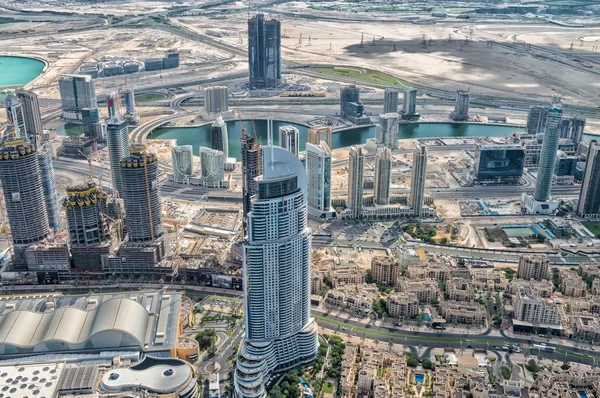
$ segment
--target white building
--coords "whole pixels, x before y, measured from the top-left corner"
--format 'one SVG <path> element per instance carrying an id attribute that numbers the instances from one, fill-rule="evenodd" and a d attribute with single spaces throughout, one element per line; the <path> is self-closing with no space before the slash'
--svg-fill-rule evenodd
<path id="1" fill-rule="evenodd" d="M 351 147 L 349 154 L 348 185 L 348 189 L 347 206 L 350 214 L 349 218 L 360 218 L 362 213 L 363 201 L 363 183 L 364 161 L 364 152 L 362 147 L 356 145 Z"/>
<path id="2" fill-rule="evenodd" d="M 390 148 L 379 148 L 376 153 L 375 166 L 374 195 L 373 201 L 377 205 L 388 205 L 390 201 L 391 165 L 392 167 L 391 152 Z"/>
<path id="3" fill-rule="evenodd" d="M 182 146 L 177 146 L 172 149 L 172 164 L 173 172 L 177 177 L 178 179 L 192 176 L 194 174 L 193 159 L 193 149 L 191 145 L 186 145 Z"/>
<path id="4" fill-rule="evenodd" d="M 224 180 L 224 169 L 225 157 L 224 152 L 204 147 L 200 147 L 200 153 L 201 175 L 202 179 L 205 181 L 205 186 L 214 187 L 220 187 L 220 182 Z"/>
<path id="5" fill-rule="evenodd" d="M 299 150 L 299 130 L 293 126 L 287 125 L 279 127 L 279 145 L 283 148 L 298 156 Z"/>
<path id="6" fill-rule="evenodd" d="M 227 87 L 223 86 L 215 86 L 213 87 L 208 87 L 204 89 L 205 111 L 209 113 L 213 113 L 228 112 L 228 91 Z"/>
<path id="7" fill-rule="evenodd" d="M 396 113 L 388 113 L 379 115 L 379 123 L 376 129 L 376 143 L 384 146 L 390 148 L 395 148 L 397 145 L 397 141 L 399 125 L 399 115 Z"/>
<path id="8" fill-rule="evenodd" d="M 308 204 L 308 211 L 310 215 L 319 219 L 323 219 L 328 220 L 336 217 L 335 211 L 331 205 L 331 162 L 332 158 L 330 149 L 323 140 L 318 146 L 310 143 L 306 143 L 306 156 L 305 160 L 307 184 Z"/>
<path id="9" fill-rule="evenodd" d="M 426 179 L 427 155 L 427 147 L 424 145 L 418 144 L 413 153 L 413 166 L 411 180 L 411 187 L 409 199 L 409 204 L 414 211 L 415 216 L 421 216 L 424 199 L 424 194 Z"/>

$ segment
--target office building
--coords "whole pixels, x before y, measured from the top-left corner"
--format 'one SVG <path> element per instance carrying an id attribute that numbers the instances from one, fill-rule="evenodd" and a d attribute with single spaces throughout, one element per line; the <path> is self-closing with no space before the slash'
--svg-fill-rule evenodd
<path id="1" fill-rule="evenodd" d="M 122 186 L 121 169 L 119 165 L 121 160 L 129 155 L 128 149 L 129 145 L 129 135 L 126 121 L 117 119 L 109 119 L 106 124 L 107 145 L 112 178 L 113 188 L 121 195 Z"/>
<path id="2" fill-rule="evenodd" d="M 215 150 L 223 152 L 226 159 L 228 156 L 228 148 L 229 144 L 228 137 L 228 129 L 226 124 L 221 116 L 218 116 L 214 122 L 211 127 L 211 148 Z"/>
<path id="3" fill-rule="evenodd" d="M 14 95 L 10 94 L 5 98 L 5 106 L 7 117 L 11 125 L 13 133 L 7 139 L 19 139 L 26 140 L 29 138 L 28 135 L 24 112 L 22 104 L 18 97 Z"/>
<path id="4" fill-rule="evenodd" d="M 257 193 L 257 189 L 255 179 L 260 173 L 262 169 L 262 146 L 260 142 L 256 142 L 254 138 L 243 132 L 240 139 L 241 152 L 242 174 L 242 189 L 243 211 L 243 221 L 246 233 L 246 224 L 247 216 L 250 210 L 251 198 Z"/>
<path id="5" fill-rule="evenodd" d="M 176 68 L 180 66 L 180 52 L 177 50 L 167 50 L 163 59 L 163 68 L 165 69 Z"/>
<path id="6" fill-rule="evenodd" d="M 106 96 L 106 101 L 108 118 L 121 118 L 121 105 L 120 92 L 114 91 Z"/>
<path id="7" fill-rule="evenodd" d="M 537 280 L 543 280 L 548 278 L 549 264 L 549 258 L 544 254 L 525 254 L 520 257 L 519 265 L 518 263 L 517 277 L 521 279 L 528 280 L 534 279 Z"/>
<path id="8" fill-rule="evenodd" d="M 535 105 L 530 107 L 528 116 L 527 121 L 526 132 L 529 134 L 540 134 L 545 132 L 549 109 L 548 105 L 546 106 Z"/>
<path id="9" fill-rule="evenodd" d="M 600 143 L 596 140 L 592 140 L 589 145 L 584 177 L 582 184 L 577 211 L 578 215 L 587 219 L 593 219 L 600 218 Z"/>
<path id="10" fill-rule="evenodd" d="M 348 187 L 347 206 L 350 210 L 353 218 L 360 218 L 362 213 L 363 201 L 363 184 L 364 162 L 365 153 L 361 146 L 355 145 L 351 147 L 349 154 L 348 183 Z"/>
<path id="11" fill-rule="evenodd" d="M 345 118 L 347 114 L 347 108 L 349 103 L 360 103 L 360 95 L 359 88 L 353 84 L 348 86 L 342 86 L 340 89 L 340 116 Z"/>
<path id="12" fill-rule="evenodd" d="M 308 143 L 306 145 L 306 156 L 305 161 L 307 184 L 307 195 L 308 211 L 310 215 L 316 218 L 328 220 L 335 218 L 336 214 L 331 205 L 331 162 L 332 158 L 330 149 L 323 140 L 319 145 Z"/>
<path id="13" fill-rule="evenodd" d="M 413 160 L 411 180 L 411 186 L 409 198 L 409 204 L 412 208 L 414 212 L 414 216 L 417 217 L 421 216 L 423 207 L 425 186 L 426 182 L 427 152 L 427 146 L 418 143 L 413 153 Z"/>
<path id="14" fill-rule="evenodd" d="M 279 129 L 279 145 L 284 149 L 288 150 L 296 156 L 298 156 L 299 152 L 299 131 L 297 128 L 287 125 L 289 126 L 281 126 Z"/>
<path id="15" fill-rule="evenodd" d="M 332 127 L 323 125 L 317 125 L 309 128 L 308 133 L 308 143 L 311 143 L 315 145 L 319 145 L 322 140 L 327 144 L 327 147 L 331 149 L 332 141 Z"/>
<path id="16" fill-rule="evenodd" d="M 584 131 L 586 123 L 586 118 L 579 116 L 572 117 L 563 117 L 561 127 L 561 131 L 560 138 L 564 138 L 572 140 L 575 145 L 579 144 L 583 139 Z"/>
<path id="17" fill-rule="evenodd" d="M 122 91 L 125 108 L 125 113 L 131 115 L 136 114 L 135 93 L 133 88 L 129 88 Z"/>
<path id="18" fill-rule="evenodd" d="M 52 152 L 44 147 L 39 147 L 37 152 L 44 193 L 49 224 L 50 228 L 51 228 L 58 232 L 61 230 L 61 214 L 58 201 L 58 195 L 56 189 L 56 184 L 53 164 L 52 159 Z"/>
<path id="19" fill-rule="evenodd" d="M 397 260 L 393 257 L 379 256 L 372 257 L 371 266 L 371 274 L 373 279 L 377 284 L 385 286 L 396 286 L 398 280 L 402 272 L 402 268 Z"/>
<path id="20" fill-rule="evenodd" d="M 237 397 L 266 397 L 265 384 L 274 373 L 309 363 L 315 359 L 318 347 L 316 324 L 310 314 L 311 264 L 311 230 L 307 227 L 306 176 L 302 162 L 290 152 L 278 147 L 268 146 L 263 149 L 261 177 L 257 178 L 257 194 L 251 201 L 251 211 L 248 215 L 248 234 L 243 246 L 245 311 L 246 315 L 245 339 L 239 351 L 234 380 Z"/>
<path id="21" fill-rule="evenodd" d="M 377 205 L 388 205 L 390 202 L 390 194 L 391 172 L 392 163 L 391 152 L 390 148 L 379 148 L 376 153 L 375 166 L 374 195 L 373 202 Z"/>
<path id="22" fill-rule="evenodd" d="M 144 145 L 132 145 L 129 149 L 129 154 L 121 159 L 119 163 L 122 188 L 119 192 L 124 204 L 129 241 L 138 243 L 156 240 L 162 236 L 161 207 L 160 193 L 158 181 L 158 162 L 155 154 L 147 152 Z"/>
<path id="23" fill-rule="evenodd" d="M 208 87 L 204 89 L 204 108 L 207 113 L 213 113 L 228 112 L 228 90 L 226 86 L 215 86 L 213 87 Z"/>
<path id="24" fill-rule="evenodd" d="M 248 52 L 249 74 L 250 75 L 249 84 L 251 89 L 267 89 L 276 87 L 279 83 L 281 78 L 281 41 L 280 22 L 275 19 L 265 20 L 264 14 L 257 14 L 248 20 Z"/>
<path id="25" fill-rule="evenodd" d="M 11 233 L 12 242 L 14 246 L 14 253 L 13 262 L 18 266 L 25 266 L 24 250 L 27 246 L 41 241 L 48 237 L 50 231 L 42 178 L 38 158 L 37 149 L 32 145 L 22 140 L 11 140 L 5 141 L 0 150 L 0 180 Z"/>
<path id="26" fill-rule="evenodd" d="M 419 119 L 420 115 L 416 111 L 417 89 L 409 87 L 404 90 L 404 96 L 402 110 L 401 114 L 403 120 L 415 120 Z"/>
<path id="27" fill-rule="evenodd" d="M 38 97 L 33 91 L 23 90 L 17 90 L 15 93 L 21 104 L 25 125 L 25 129 L 29 138 L 42 136 L 43 130 L 40 107 Z"/>
<path id="28" fill-rule="evenodd" d="M 548 112 L 547 121 L 543 140 L 534 195 L 534 200 L 541 202 L 549 201 L 550 196 L 554 166 L 559 143 L 560 129 L 562 118 L 562 107 L 559 102 L 554 102 Z"/>
<path id="29" fill-rule="evenodd" d="M 177 146 L 172 149 L 172 164 L 173 172 L 177 180 L 184 179 L 193 175 L 194 174 L 193 151 L 193 147 L 190 145 L 186 145 L 182 146 Z"/>
<path id="30" fill-rule="evenodd" d="M 384 94 L 384 101 L 383 114 L 392 113 L 398 113 L 398 90 L 393 88 L 386 88 Z"/>
<path id="31" fill-rule="evenodd" d="M 554 170 L 553 179 L 553 185 L 572 185 L 575 181 L 575 175 L 577 171 L 577 163 L 579 162 L 579 158 L 576 156 L 570 156 L 560 150 L 557 153 Z"/>
<path id="32" fill-rule="evenodd" d="M 475 177 L 473 182 L 480 185 L 501 184 L 508 184 L 519 185 L 523 175 L 525 152 L 522 146 L 518 144 L 494 144 L 490 145 L 481 145 L 478 156 L 475 163 Z"/>
<path id="33" fill-rule="evenodd" d="M 224 180 L 224 170 L 225 156 L 222 151 L 217 150 L 204 147 L 200 147 L 201 176 L 204 182 L 204 186 L 213 187 L 219 187 L 222 180 Z"/>
<path id="34" fill-rule="evenodd" d="M 148 59 L 144 60 L 144 67 L 145 71 L 153 71 L 160 70 L 164 69 L 164 59 L 162 58 L 150 58 L 152 59 Z"/>
<path id="35" fill-rule="evenodd" d="M 379 115 L 379 123 L 376 128 L 376 143 L 384 146 L 388 148 L 396 148 L 398 139 L 399 123 L 399 115 L 396 113 L 388 113 Z"/>
<path id="36" fill-rule="evenodd" d="M 469 121 L 469 113 L 470 93 L 469 91 L 461 90 L 457 90 L 456 94 L 455 105 L 454 111 L 452 112 L 450 116 L 453 121 Z"/>
<path id="37" fill-rule="evenodd" d="M 59 80 L 59 87 L 63 112 L 62 117 L 66 119 L 75 120 L 81 120 L 81 110 L 85 108 L 97 108 L 97 102 L 94 81 L 90 75 L 62 74 Z"/>
<path id="38" fill-rule="evenodd" d="M 99 141 L 104 141 L 105 138 L 102 124 L 100 120 L 99 110 L 96 108 L 85 108 L 81 110 L 83 128 L 85 137 Z"/>

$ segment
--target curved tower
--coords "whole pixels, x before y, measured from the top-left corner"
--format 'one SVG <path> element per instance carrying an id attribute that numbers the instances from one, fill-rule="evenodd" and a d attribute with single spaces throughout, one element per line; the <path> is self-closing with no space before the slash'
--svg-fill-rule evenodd
<path id="1" fill-rule="evenodd" d="M 262 175 L 255 178 L 258 191 L 251 201 L 251 210 L 248 215 L 248 230 L 247 239 L 243 246 L 244 266 L 246 321 L 246 333 L 244 342 L 238 354 L 235 376 L 235 389 L 238 397 L 249 398 L 266 396 L 265 383 L 272 374 L 310 362 L 315 358 L 318 349 L 316 324 L 310 316 L 311 244 L 311 231 L 307 225 L 306 175 L 301 161 L 290 152 L 278 147 L 269 146 L 262 149 Z"/>

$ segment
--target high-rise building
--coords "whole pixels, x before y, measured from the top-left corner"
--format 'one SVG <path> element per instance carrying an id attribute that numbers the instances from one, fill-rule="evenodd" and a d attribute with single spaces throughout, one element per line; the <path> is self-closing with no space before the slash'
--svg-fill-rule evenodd
<path id="1" fill-rule="evenodd" d="M 106 126 L 107 144 L 113 187 L 120 195 L 123 187 L 121 175 L 120 161 L 129 155 L 128 149 L 129 147 L 129 135 L 126 121 L 117 119 L 112 119 L 107 122 Z"/>
<path id="2" fill-rule="evenodd" d="M 178 179 L 192 176 L 194 174 L 193 153 L 193 147 L 190 145 L 186 145 L 182 146 L 177 146 L 172 149 L 172 165 L 173 171 L 175 175 Z"/>
<path id="3" fill-rule="evenodd" d="M 206 186 L 218 186 L 224 178 L 224 170 L 225 156 L 222 151 L 217 150 L 204 147 L 200 147 L 200 153 L 201 175 Z"/>
<path id="4" fill-rule="evenodd" d="M 411 186 L 409 198 L 409 204 L 412 208 L 416 217 L 421 216 L 424 200 L 424 196 L 426 179 L 427 157 L 427 146 L 418 143 L 413 153 L 413 160 L 411 182 Z"/>
<path id="5" fill-rule="evenodd" d="M 537 134 L 544 133 L 546 126 L 549 108 L 548 106 L 543 106 L 535 105 L 530 107 L 527 120 L 526 132 L 529 134 Z"/>
<path id="6" fill-rule="evenodd" d="M 59 80 L 59 87 L 63 112 L 62 116 L 66 119 L 81 120 L 81 110 L 85 108 L 97 108 L 97 102 L 94 82 L 91 76 L 87 75 L 67 74 L 62 74 Z"/>
<path id="7" fill-rule="evenodd" d="M 479 153 L 475 163 L 475 175 L 474 182 L 478 184 L 519 184 L 523 174 L 525 155 L 524 147 L 519 144 L 492 144 L 488 145 L 481 145 Z"/>
<path id="8" fill-rule="evenodd" d="M 560 138 L 566 138 L 572 140 L 576 145 L 580 143 L 583 139 L 584 130 L 586 123 L 586 118 L 579 116 L 572 117 L 563 117 L 561 127 L 561 131 Z"/>
<path id="9" fill-rule="evenodd" d="M 52 152 L 44 147 L 38 147 L 38 160 L 41 174 L 47 213 L 50 227 L 56 231 L 60 231 L 62 223 L 61 220 L 61 214 L 59 206 L 53 163 L 52 162 Z"/>
<path id="10" fill-rule="evenodd" d="M 377 143 L 389 148 L 395 148 L 397 144 L 398 137 L 399 121 L 399 115 L 396 113 L 388 113 L 386 114 L 379 115 L 379 123 L 376 129 L 376 141 Z"/>
<path id="11" fill-rule="evenodd" d="M 353 218 L 360 218 L 362 213 L 363 201 L 363 183 L 364 161 L 365 154 L 361 146 L 354 145 L 350 148 L 349 157 L 348 182 L 348 186 L 347 207 L 351 210 Z"/>
<path id="12" fill-rule="evenodd" d="M 243 211 L 243 219 L 244 227 L 246 227 L 246 221 L 248 212 L 250 211 L 251 199 L 257 192 L 257 188 L 255 178 L 261 173 L 262 167 L 262 154 L 261 145 L 259 142 L 255 142 L 254 138 L 243 132 L 240 138 L 242 171 L 242 189 Z"/>
<path id="13" fill-rule="evenodd" d="M 228 88 L 225 86 L 215 86 L 213 87 L 208 87 L 204 89 L 204 108 L 207 113 L 211 113 L 228 112 Z"/>
<path id="14" fill-rule="evenodd" d="M 122 158 L 119 164 L 122 183 L 122 189 L 119 196 L 123 199 L 125 211 L 127 230 L 130 242 L 149 242 L 162 237 L 161 206 L 160 193 L 158 181 L 158 164 L 156 155 L 146 151 L 146 147 L 142 145 L 131 145 L 128 150 L 129 155 Z"/>
<path id="15" fill-rule="evenodd" d="M 331 206 L 331 162 L 332 158 L 330 149 L 323 140 L 319 145 L 308 143 L 306 145 L 306 156 L 305 160 L 307 184 L 308 212 L 314 217 L 321 219 L 330 219 L 335 217 L 335 212 Z"/>
<path id="16" fill-rule="evenodd" d="M 545 254 L 525 254 L 520 257 L 517 273 L 517 277 L 521 279 L 528 280 L 534 279 L 539 280 L 548 279 L 549 259 Z"/>
<path id="17" fill-rule="evenodd" d="M 379 148 L 376 153 L 375 166 L 374 195 L 374 203 L 377 205 L 388 205 L 390 198 L 391 168 L 392 165 L 391 152 L 390 148 Z"/>
<path id="18" fill-rule="evenodd" d="M 122 91 L 125 107 L 125 113 L 131 115 L 136 114 L 135 93 L 133 88 L 129 88 Z"/>
<path id="19" fill-rule="evenodd" d="M 265 384 L 274 373 L 309 363 L 315 359 L 318 347 L 316 324 L 310 313 L 311 267 L 311 231 L 307 224 L 306 179 L 304 168 L 300 160 L 290 152 L 278 147 L 264 147 L 262 157 L 265 161 L 261 171 L 262 176 L 257 179 L 257 194 L 251 201 L 252 210 L 248 216 L 248 234 L 243 246 L 245 311 L 246 315 L 245 339 L 239 351 L 234 380 L 236 393 L 239 398 L 266 397 Z"/>
<path id="20" fill-rule="evenodd" d="M 121 118 L 121 104 L 120 93 L 117 91 L 113 91 L 106 96 L 107 113 L 109 118 Z"/>
<path id="21" fill-rule="evenodd" d="M 20 267 L 25 265 L 24 251 L 27 246 L 41 241 L 48 237 L 50 231 L 42 178 L 39 165 L 37 150 L 34 146 L 22 140 L 7 140 L 0 149 L 0 180 L 10 227 L 12 242 L 14 246 L 14 255 L 13 262 Z"/>
<path id="22" fill-rule="evenodd" d="M 398 90 L 393 88 L 386 88 L 384 94 L 384 101 L 383 114 L 392 113 L 398 113 Z"/>
<path id="23" fill-rule="evenodd" d="M 560 132 L 560 127 L 562 119 L 562 107 L 560 102 L 553 103 L 548 112 L 547 121 L 541 151 L 535 190 L 533 197 L 535 201 L 541 202 L 548 201 L 550 195 L 555 161 L 558 148 Z"/>
<path id="24" fill-rule="evenodd" d="M 250 77 L 249 84 L 251 88 L 260 89 L 274 88 L 279 84 L 281 77 L 281 41 L 280 22 L 275 19 L 265 20 L 264 14 L 258 14 L 248 20 L 248 51 L 249 73 Z"/>
<path id="25" fill-rule="evenodd" d="M 561 317 L 557 303 L 541 297 L 529 284 L 519 286 L 514 302 L 514 320 L 519 321 L 519 328 L 524 321 L 531 325 L 523 325 L 528 326 L 532 329 L 539 328 L 540 324 L 549 325 L 557 325 L 561 323 Z"/>
<path id="26" fill-rule="evenodd" d="M 104 134 L 99 112 L 98 108 L 83 108 L 81 112 L 84 135 L 89 138 L 104 141 Z"/>
<path id="27" fill-rule="evenodd" d="M 371 274 L 374 281 L 380 285 L 391 286 L 396 286 L 397 283 L 402 273 L 402 268 L 399 262 L 394 257 L 380 256 L 376 256 L 372 258 L 371 265 Z"/>
<path id="28" fill-rule="evenodd" d="M 589 145 L 584 177 L 580 194 L 577 212 L 579 216 L 590 219 L 591 218 L 600 218 L 600 142 L 596 140 L 592 140 Z"/>
<path id="29" fill-rule="evenodd" d="M 211 127 L 211 145 L 212 149 L 217 150 L 223 152 L 226 159 L 228 156 L 228 148 L 229 144 L 228 137 L 228 129 L 226 124 L 221 116 L 218 116 L 214 122 Z"/>
<path id="30" fill-rule="evenodd" d="M 17 90 L 15 94 L 21 103 L 27 134 L 30 140 L 35 136 L 41 136 L 43 130 L 40 107 L 38 97 L 33 91 L 23 90 Z"/>
<path id="31" fill-rule="evenodd" d="M 299 131 L 297 128 L 287 125 L 289 126 L 281 126 L 279 129 L 279 144 L 282 148 L 287 150 L 295 154 L 295 156 L 298 156 L 299 150 Z"/>
<path id="32" fill-rule="evenodd" d="M 9 138 L 9 139 L 13 138 L 26 140 L 28 139 L 28 135 L 24 112 L 22 104 L 18 97 L 14 95 L 10 94 L 5 99 L 6 114 L 8 119 L 12 125 L 13 133 Z"/>
<path id="33" fill-rule="evenodd" d="M 319 145 L 321 141 L 324 141 L 331 150 L 332 144 L 332 127 L 323 125 L 318 125 L 314 126 L 311 126 L 308 131 L 308 138 L 307 142 L 311 143 L 315 145 Z"/>
<path id="34" fill-rule="evenodd" d="M 350 85 L 348 86 L 344 86 L 340 88 L 340 116 L 344 118 L 347 116 L 349 106 L 347 104 L 354 103 L 360 103 L 360 92 L 358 87 L 354 85 Z"/>
<path id="35" fill-rule="evenodd" d="M 470 95 L 469 91 L 461 90 L 457 90 L 456 94 L 455 107 L 453 111 L 450 116 L 453 121 L 468 121 L 469 117 L 469 109 Z"/>
<path id="36" fill-rule="evenodd" d="M 416 113 L 416 109 L 417 89 L 409 87 L 404 90 L 404 96 L 402 110 L 402 119 L 409 120 L 418 119 L 420 115 Z"/>
<path id="37" fill-rule="evenodd" d="M 579 163 L 579 156 L 568 155 L 564 152 L 558 149 L 555 163 L 553 178 L 553 185 L 570 185 L 574 183 L 575 179 L 575 174 L 577 174 L 577 163 Z"/>

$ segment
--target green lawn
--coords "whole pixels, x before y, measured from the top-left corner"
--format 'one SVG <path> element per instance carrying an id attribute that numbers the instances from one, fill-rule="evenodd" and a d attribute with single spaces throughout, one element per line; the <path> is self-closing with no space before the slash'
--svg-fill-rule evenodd
<path id="1" fill-rule="evenodd" d="M 596 236 L 599 236 L 600 234 L 600 222 L 594 222 L 588 221 L 586 222 L 582 222 L 583 225 L 591 232 Z"/>
<path id="2" fill-rule="evenodd" d="M 368 69 L 356 68 L 321 67 L 315 68 L 314 69 L 320 72 L 330 74 L 337 75 L 362 81 L 367 82 L 386 85 L 402 87 L 407 87 L 411 85 L 407 82 L 385 73 Z"/>
<path id="3" fill-rule="evenodd" d="M 333 384 L 329 382 L 325 382 L 327 383 L 324 383 L 322 391 L 325 393 L 333 394 Z"/>
<path id="4" fill-rule="evenodd" d="M 135 95 L 135 101 L 138 102 L 147 102 L 158 101 L 166 99 L 167 97 L 166 95 L 158 93 L 148 93 L 146 94 L 141 94 Z"/>

